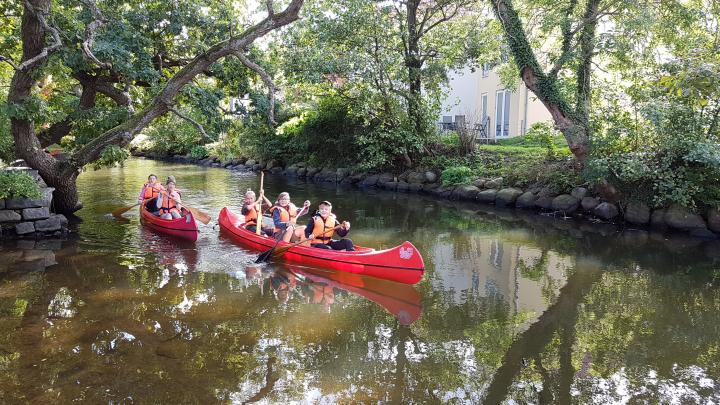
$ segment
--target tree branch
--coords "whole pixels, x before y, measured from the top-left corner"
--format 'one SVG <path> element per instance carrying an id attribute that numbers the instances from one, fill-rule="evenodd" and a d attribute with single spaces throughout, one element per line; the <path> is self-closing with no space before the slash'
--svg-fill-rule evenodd
<path id="1" fill-rule="evenodd" d="M 276 88 L 269 74 L 262 69 L 262 67 L 249 59 L 246 55 L 241 52 L 235 52 L 235 55 L 244 65 L 258 74 L 268 88 L 268 100 L 269 104 L 268 111 L 268 122 L 271 127 L 274 127 L 277 123 L 274 118 L 275 98 L 275 92 Z"/>
<path id="2" fill-rule="evenodd" d="M 203 136 L 205 138 L 210 141 L 214 141 L 207 133 L 202 125 L 198 122 L 190 117 L 183 114 L 174 108 L 169 108 L 169 111 L 172 112 L 180 118 L 185 120 L 191 123 L 195 126 L 196 126 Z"/>
<path id="3" fill-rule="evenodd" d="M 68 161 L 68 170 L 75 171 L 87 164 L 96 160 L 105 148 L 110 145 L 125 146 L 143 129 L 156 118 L 170 111 L 178 94 L 186 84 L 193 80 L 195 76 L 202 73 L 218 60 L 246 49 L 257 39 L 274 30 L 290 23 L 298 19 L 300 10 L 304 4 L 304 0 L 293 0 L 283 11 L 267 17 L 255 25 L 248 28 L 240 34 L 212 46 L 205 52 L 197 56 L 193 60 L 183 67 L 167 82 L 162 90 L 150 103 L 145 109 L 134 114 L 126 121 L 100 135 L 75 152 Z"/>
<path id="4" fill-rule="evenodd" d="M 85 31 L 85 38 L 81 44 L 82 52 L 85 58 L 95 63 L 102 68 L 111 68 L 111 64 L 109 63 L 100 62 L 93 53 L 91 49 L 92 44 L 94 41 L 95 31 L 105 25 L 107 21 L 104 17 L 93 0 L 80 0 L 84 5 L 90 9 L 94 20 L 87 25 Z"/>
<path id="5" fill-rule="evenodd" d="M 548 75 L 551 78 L 555 79 L 561 68 L 569 59 L 572 41 L 574 34 L 571 30 L 571 16 L 577 4 L 577 0 L 571 0 L 565 12 L 565 18 L 561 25 L 561 30 L 563 38 L 562 42 L 561 53 Z"/>
<path id="6" fill-rule="evenodd" d="M 36 55 L 24 61 L 19 65 L 18 65 L 16 70 L 26 71 L 38 64 L 43 63 L 48 58 L 50 54 L 62 47 L 62 42 L 58 30 L 48 24 L 45 15 L 49 11 L 41 10 L 36 10 L 29 0 L 25 0 L 24 5 L 27 11 L 36 18 L 45 32 L 50 32 L 52 37 L 53 37 L 54 43 L 44 48 Z"/>
<path id="7" fill-rule="evenodd" d="M 13 62 L 11 58 L 0 55 L 0 61 L 3 61 L 9 64 L 14 70 L 18 70 L 18 66 Z"/>

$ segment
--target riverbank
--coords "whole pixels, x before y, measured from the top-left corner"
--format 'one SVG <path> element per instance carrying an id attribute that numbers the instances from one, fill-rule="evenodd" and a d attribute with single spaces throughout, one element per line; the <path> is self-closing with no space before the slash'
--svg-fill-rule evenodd
<path id="1" fill-rule="evenodd" d="M 135 156 L 237 171 L 265 171 L 275 175 L 285 176 L 314 183 L 330 183 L 361 188 L 371 187 L 403 193 L 421 193 L 444 199 L 476 203 L 478 207 L 494 205 L 499 208 L 519 210 L 545 216 L 555 216 L 562 219 L 573 219 L 583 221 L 590 227 L 604 227 L 608 225 L 658 232 L 681 233 L 698 239 L 713 240 L 720 239 L 720 214 L 717 209 L 710 209 L 703 213 L 696 213 L 684 207 L 672 206 L 654 210 L 641 202 L 607 200 L 585 187 L 575 187 L 560 193 L 549 187 L 519 187 L 507 184 L 502 177 L 475 179 L 472 184 L 452 185 L 442 185 L 440 174 L 433 171 L 417 171 L 409 170 L 399 174 L 387 172 L 375 173 L 354 173 L 348 168 L 324 168 L 312 167 L 303 162 L 284 165 L 276 160 L 264 161 L 243 157 L 223 161 L 216 157 L 197 159 L 187 155 L 163 156 L 149 156 L 142 152 L 134 151 Z"/>

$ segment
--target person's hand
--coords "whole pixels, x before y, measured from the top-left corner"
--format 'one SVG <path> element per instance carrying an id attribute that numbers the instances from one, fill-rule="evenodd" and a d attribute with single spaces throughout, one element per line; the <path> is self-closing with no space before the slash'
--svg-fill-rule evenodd
<path id="1" fill-rule="evenodd" d="M 306 239 L 308 240 L 312 240 L 316 237 L 315 236 L 314 234 L 310 234 L 308 238 Z"/>
<path id="2" fill-rule="evenodd" d="M 311 204 L 312 203 L 308 200 L 306 200 L 303 205 L 304 208 L 306 208 L 310 206 Z"/>
<path id="3" fill-rule="evenodd" d="M 351 225 L 348 221 L 344 221 L 342 222 L 342 226 L 345 230 L 349 230 Z"/>

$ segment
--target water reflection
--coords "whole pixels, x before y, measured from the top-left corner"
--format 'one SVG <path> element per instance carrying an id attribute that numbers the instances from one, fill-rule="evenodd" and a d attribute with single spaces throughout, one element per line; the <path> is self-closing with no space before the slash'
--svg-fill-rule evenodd
<path id="1" fill-rule="evenodd" d="M 80 179 L 86 205 L 77 228 L 80 240 L 3 245 L 0 254 L 0 402 L 242 402 L 545 403 L 707 403 L 720 401 L 720 298 L 717 242 L 674 238 L 654 232 L 601 227 L 508 211 L 478 210 L 477 206 L 372 190 L 360 191 L 266 177 L 267 193 L 284 191 L 313 200 L 330 198 L 340 216 L 353 219 L 353 238 L 357 243 L 382 249 L 411 239 L 423 253 L 427 267 L 424 280 L 414 287 L 346 274 L 279 264 L 253 265 L 256 254 L 219 237 L 213 226 L 202 226 L 198 243 L 185 245 L 143 229 L 132 210 L 124 223 L 105 217 L 106 212 L 132 202 L 147 173 L 172 171 L 183 185 L 185 199 L 215 215 L 226 205 L 237 209 L 240 192 L 258 182 L 254 175 L 131 159 L 125 168 L 83 173 Z M 102 184 L 118 192 L 90 196 Z"/>

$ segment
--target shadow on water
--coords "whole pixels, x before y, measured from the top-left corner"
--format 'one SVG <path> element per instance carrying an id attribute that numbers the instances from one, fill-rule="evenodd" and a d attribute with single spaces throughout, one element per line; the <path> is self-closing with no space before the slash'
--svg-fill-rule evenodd
<path id="1" fill-rule="evenodd" d="M 307 183 L 275 177 L 266 178 L 266 189 L 271 196 L 287 189 L 296 201 L 330 199 L 339 218 L 353 221 L 352 239 L 359 244 L 383 249 L 410 239 L 423 254 L 427 268 L 424 279 L 414 287 L 365 277 L 283 264 L 253 264 L 258 252 L 248 251 L 223 238 L 210 226 L 202 226 L 197 243 L 180 243 L 139 226 L 136 211 L 120 222 L 106 216 L 112 209 L 132 203 L 147 173 L 174 174 L 186 200 L 216 217 L 223 205 L 237 209 L 241 192 L 257 184 L 256 175 L 131 159 L 125 167 L 84 173 L 79 180 L 86 207 L 75 224 L 77 239 L 66 241 L 24 241 L 1 245 L 0 261 L 0 402 L 245 402 L 544 403 L 703 403 L 720 401 L 720 350 L 719 242 L 697 240 L 678 235 L 500 210 L 419 196 Z M 100 188 L 114 193 L 92 194 Z"/>

